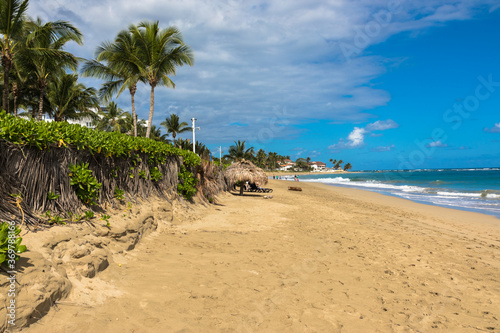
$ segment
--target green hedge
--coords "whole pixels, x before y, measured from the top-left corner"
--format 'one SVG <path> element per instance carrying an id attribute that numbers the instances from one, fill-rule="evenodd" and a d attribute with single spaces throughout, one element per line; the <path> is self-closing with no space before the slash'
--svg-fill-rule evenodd
<path id="1" fill-rule="evenodd" d="M 70 124 L 66 122 L 39 122 L 32 119 L 30 120 L 15 117 L 2 111 L 0 114 L 0 138 L 15 144 L 20 144 L 38 147 L 40 149 L 46 149 L 52 146 L 66 146 L 71 145 L 79 149 L 87 149 L 92 153 L 101 153 L 106 156 L 131 157 L 134 151 L 146 153 L 155 162 L 161 163 L 164 157 L 173 155 L 182 156 L 186 166 L 197 166 L 200 162 L 200 158 L 195 154 L 190 151 L 177 148 L 170 144 L 165 143 L 142 137 L 136 137 L 116 132 L 105 132 L 92 129 L 75 124 Z"/>
<path id="2" fill-rule="evenodd" d="M 40 122 L 16 117 L 3 111 L 0 114 L 0 139 L 19 145 L 23 145 L 31 147 L 36 147 L 41 150 L 48 149 L 52 147 L 67 147 L 79 150 L 83 149 L 87 150 L 92 154 L 101 154 L 107 157 L 137 158 L 137 153 L 142 153 L 147 155 L 150 165 L 161 164 L 165 163 L 167 157 L 174 156 L 182 157 L 184 166 L 188 170 L 200 164 L 200 157 L 190 151 L 177 148 L 170 144 L 141 137 L 136 137 L 116 132 L 105 132 L 65 122 Z M 179 175 L 182 192 L 186 192 L 184 187 L 191 184 L 185 184 L 185 168 Z"/>

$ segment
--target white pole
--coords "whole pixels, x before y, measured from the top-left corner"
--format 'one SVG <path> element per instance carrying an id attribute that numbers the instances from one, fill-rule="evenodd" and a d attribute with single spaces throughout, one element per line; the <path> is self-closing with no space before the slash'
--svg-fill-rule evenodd
<path id="1" fill-rule="evenodd" d="M 221 149 L 221 145 L 220 148 L 220 164 L 222 162 L 221 157 L 222 150 Z"/>
<path id="2" fill-rule="evenodd" d="M 195 132 L 196 128 L 195 127 L 195 123 L 196 119 L 194 118 L 190 119 L 192 120 L 192 124 L 193 136 L 193 153 L 195 153 L 195 142 L 196 144 L 195 137 Z"/>

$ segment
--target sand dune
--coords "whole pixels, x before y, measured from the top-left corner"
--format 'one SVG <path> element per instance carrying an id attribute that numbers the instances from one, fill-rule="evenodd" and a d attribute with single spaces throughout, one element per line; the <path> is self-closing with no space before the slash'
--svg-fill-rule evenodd
<path id="1" fill-rule="evenodd" d="M 263 200 L 260 194 L 237 196 L 228 194 L 220 197 L 220 206 L 184 208 L 178 206 L 174 212 L 174 224 L 164 222 L 159 230 L 144 238 L 134 250 L 114 258 L 109 267 L 94 278 L 96 282 L 87 288 L 88 295 L 106 294 L 111 285 L 117 292 L 103 299 L 72 294 L 65 302 L 61 302 L 42 319 L 28 328 L 26 332 L 430 332 L 500 332 L 500 220 L 484 215 L 427 206 L 363 191 L 311 184 L 270 181 L 268 186 L 274 188 L 273 199 Z M 287 185 L 302 186 L 303 192 L 287 191 Z"/>

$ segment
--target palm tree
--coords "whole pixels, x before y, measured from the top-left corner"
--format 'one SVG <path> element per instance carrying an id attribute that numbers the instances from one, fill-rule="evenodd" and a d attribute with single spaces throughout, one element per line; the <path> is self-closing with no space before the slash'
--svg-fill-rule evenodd
<path id="1" fill-rule="evenodd" d="M 250 160 L 253 158 L 254 153 L 254 149 L 253 147 L 247 148 L 245 146 L 245 142 L 247 141 L 242 141 L 242 143 L 239 139 L 238 141 L 234 141 L 235 145 L 232 145 L 229 147 L 228 154 L 223 157 L 230 158 L 234 161 L 239 161 L 243 159 Z"/>
<path id="2" fill-rule="evenodd" d="M 175 89 L 175 85 L 168 75 L 176 75 L 176 66 L 182 66 L 186 64 L 192 66 L 194 62 L 194 59 L 191 48 L 183 42 L 182 35 L 177 28 L 171 27 L 164 29 L 160 29 L 158 20 L 155 22 L 142 22 L 138 25 L 130 25 L 129 30 L 136 44 L 137 50 L 136 57 L 134 62 L 137 66 L 140 72 L 140 76 L 146 79 L 149 84 L 151 89 L 150 106 L 148 126 L 146 137 L 149 137 L 153 119 L 154 107 L 154 90 L 156 86 L 164 85 Z"/>
<path id="3" fill-rule="evenodd" d="M 167 142 L 165 143 L 169 142 L 168 138 L 167 140 L 168 134 L 161 134 L 161 128 L 156 126 L 157 125 L 153 125 L 151 126 L 150 139 L 152 139 L 158 141 Z"/>
<path id="4" fill-rule="evenodd" d="M 334 166 L 334 169 L 338 169 L 342 167 L 343 161 L 344 160 L 339 160 L 339 162 L 338 160 Z"/>
<path id="5" fill-rule="evenodd" d="M 332 167 L 333 165 L 334 167 L 337 162 L 337 160 L 335 159 L 332 159 L 328 160 L 332 163 Z"/>
<path id="6" fill-rule="evenodd" d="M 98 108 L 99 106 L 95 88 L 88 88 L 83 84 L 77 82 L 78 76 L 74 74 L 62 74 L 64 75 L 52 79 L 48 86 L 48 91 L 47 96 L 50 103 L 51 110 L 50 115 L 57 121 L 87 117 L 95 118 L 95 114 L 93 110 Z"/>
<path id="7" fill-rule="evenodd" d="M 4 37 L 0 40 L 1 54 L 1 61 L 4 73 L 3 80 L 3 93 L 2 106 L 5 111 L 9 113 L 9 78 L 10 72 L 13 66 L 13 61 L 14 53 L 22 47 L 18 43 L 18 38 L 23 34 L 25 19 L 26 21 L 25 14 L 28 8 L 28 0 L 2 0 L 0 3 L 0 33 Z"/>
<path id="8" fill-rule="evenodd" d="M 256 163 L 258 167 L 264 168 L 267 160 L 267 155 L 263 149 L 260 149 L 257 153 L 255 159 L 256 157 Z"/>
<path id="9" fill-rule="evenodd" d="M 96 51 L 96 59 L 92 60 L 86 61 L 82 67 L 82 75 L 106 80 L 99 92 L 102 99 L 108 102 L 115 93 L 117 98 L 127 87 L 131 97 L 133 131 L 133 135 L 137 137 L 137 118 L 135 108 L 135 94 L 137 90 L 137 83 L 146 80 L 140 76 L 140 72 L 135 62 L 137 49 L 133 38 L 129 31 L 124 30 L 119 32 L 113 43 L 107 42 L 101 44 Z"/>
<path id="10" fill-rule="evenodd" d="M 347 170 L 352 169 L 352 165 L 349 163 L 347 163 L 344 167 L 344 171 L 349 171 Z"/>
<path id="11" fill-rule="evenodd" d="M 295 163 L 295 167 L 299 168 L 301 170 L 308 170 L 309 168 L 309 166 L 307 160 L 303 158 L 298 158 Z"/>
<path id="12" fill-rule="evenodd" d="M 119 108 L 115 102 L 110 102 L 107 107 L 102 109 L 99 112 L 100 119 L 95 122 L 96 129 L 106 131 L 114 131 L 121 132 L 122 120 L 125 116 L 126 112 Z"/>
<path id="13" fill-rule="evenodd" d="M 177 134 L 183 133 L 191 130 L 192 128 L 185 122 L 183 122 L 179 123 L 179 117 L 175 114 L 171 114 L 170 117 L 166 118 L 160 125 L 164 127 L 167 131 L 167 134 L 172 134 L 174 147 L 175 145 L 175 141 Z"/>
<path id="14" fill-rule="evenodd" d="M 14 116 L 18 115 L 18 105 L 21 100 L 29 94 L 30 86 L 31 81 L 32 77 L 29 72 L 26 72 L 21 66 L 17 66 L 17 62 L 13 62 L 14 70 L 11 72 L 13 80 L 12 84 L 13 106 L 13 110 Z"/>
<path id="15" fill-rule="evenodd" d="M 62 75 L 67 68 L 76 70 L 78 59 L 70 53 L 62 50 L 65 44 L 70 41 L 74 41 L 81 45 L 83 44 L 83 36 L 78 29 L 68 22 L 63 21 L 49 22 L 43 24 L 41 20 L 37 19 L 36 21 L 30 21 L 26 22 L 27 28 L 30 33 L 27 37 L 26 43 L 26 47 L 22 52 L 20 61 L 23 67 L 26 66 L 36 77 L 39 94 L 38 120 L 42 120 L 44 96 L 46 88 L 49 83 L 51 77 Z"/>
<path id="16" fill-rule="evenodd" d="M 268 163 L 269 169 L 274 169 L 272 170 L 276 169 L 276 163 L 278 160 L 278 154 L 275 152 L 269 152 L 268 155 L 267 159 Z M 272 168 L 271 167 L 272 164 Z"/>

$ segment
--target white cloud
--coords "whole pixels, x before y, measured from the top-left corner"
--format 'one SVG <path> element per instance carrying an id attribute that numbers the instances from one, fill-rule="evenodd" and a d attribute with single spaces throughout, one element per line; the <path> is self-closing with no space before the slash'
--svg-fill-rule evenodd
<path id="1" fill-rule="evenodd" d="M 495 123 L 495 125 L 491 128 L 485 128 L 484 131 L 487 132 L 496 133 L 500 133 L 500 121 L 499 123 Z"/>
<path id="2" fill-rule="evenodd" d="M 448 144 L 443 143 L 441 140 L 437 140 L 437 141 L 430 142 L 427 146 L 427 147 L 436 148 L 444 148 L 448 147 Z"/>
<path id="3" fill-rule="evenodd" d="M 377 152 L 384 152 L 393 150 L 395 147 L 395 146 L 393 143 L 392 145 L 386 146 L 379 146 L 373 149 L 372 150 L 372 151 Z"/>
<path id="4" fill-rule="evenodd" d="M 341 138 L 337 144 L 334 144 L 328 147 L 328 149 L 333 150 L 349 149 L 358 148 L 364 146 L 364 142 L 365 136 L 373 131 L 383 131 L 399 127 L 397 123 L 390 119 L 383 121 L 378 121 L 369 124 L 363 128 L 359 127 L 354 127 L 353 131 L 348 135 L 347 139 Z M 379 136 L 382 134 L 378 133 L 376 134 L 372 133 L 372 136 Z"/>
<path id="5" fill-rule="evenodd" d="M 366 126 L 366 130 L 370 132 L 373 131 L 382 131 L 399 127 L 397 123 L 390 119 L 384 121 L 380 121 L 380 120 Z"/>
<path id="6" fill-rule="evenodd" d="M 162 26 L 176 25 L 183 33 L 185 42 L 193 48 L 197 60 L 192 68 L 180 68 L 174 79 L 176 90 L 156 88 L 154 122 L 159 123 L 175 108 L 184 120 L 195 116 L 202 127 L 199 137 L 205 144 L 236 140 L 259 140 L 259 132 L 262 128 L 271 130 L 273 140 L 299 134 L 292 125 L 312 120 L 322 120 L 342 122 L 363 122 L 372 116 L 369 111 L 389 103 L 390 95 L 370 83 L 384 73 L 387 67 L 402 60 L 363 55 L 363 50 L 401 32 L 415 32 L 453 20 L 463 20 L 473 18 L 481 8 L 493 10 L 498 0 L 432 0 L 410 1 L 365 0 L 352 1 L 346 0 L 291 0 L 287 1 L 251 0 L 246 1 L 226 0 L 217 1 L 205 0 L 162 1 L 148 0 L 91 0 L 81 1 L 59 0 L 30 0 L 30 16 L 40 16 L 45 20 L 70 20 L 85 34 L 85 44 L 82 48 L 72 43 L 68 50 L 81 57 L 91 58 L 100 43 L 114 38 L 119 30 L 126 29 L 129 24 L 147 20 L 159 20 Z M 149 106 L 149 88 L 143 85 L 138 90 L 136 98 L 138 115 L 143 118 L 147 117 Z M 360 51 L 347 62 L 340 47 L 342 43 L 356 46 Z M 130 97 L 125 92 L 118 100 L 119 107 L 130 110 Z M 371 33 L 362 45 L 354 45 L 360 33 Z M 364 133 L 359 132 L 349 142 L 362 144 Z M 275 108 L 286 109 L 286 114 L 275 116 Z M 245 128 L 228 125 L 236 122 L 250 124 Z M 386 17 L 378 29 L 373 23 L 382 18 Z M 95 85 L 95 80 L 86 79 L 83 83 Z M 391 8 L 390 3 L 400 3 L 401 7 Z"/>

